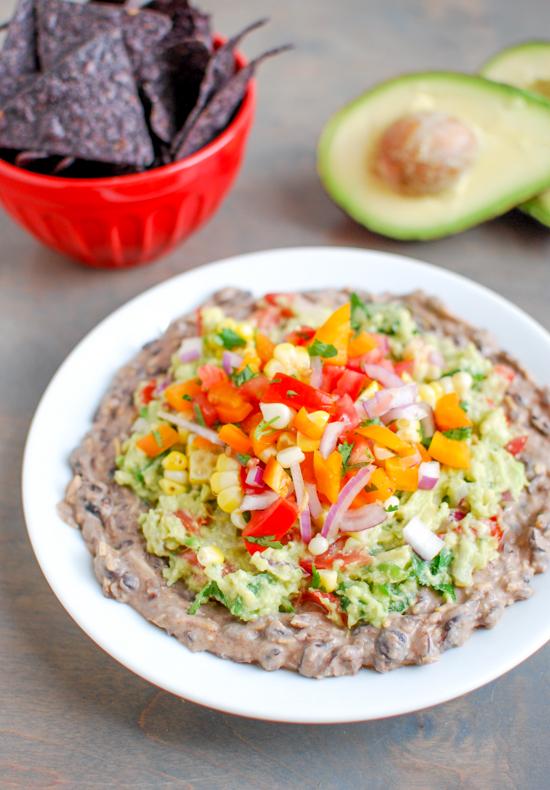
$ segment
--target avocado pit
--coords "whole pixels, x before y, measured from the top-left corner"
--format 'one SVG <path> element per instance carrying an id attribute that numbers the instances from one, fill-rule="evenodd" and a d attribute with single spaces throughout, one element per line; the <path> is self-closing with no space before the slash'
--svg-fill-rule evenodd
<path id="1" fill-rule="evenodd" d="M 477 140 L 472 130 L 457 118 L 441 112 L 418 112 L 403 116 L 390 125 L 382 135 L 375 155 L 374 166 L 375 172 L 394 190 L 413 195 L 437 194 L 453 186 L 459 178 L 474 162 L 477 152 Z"/>

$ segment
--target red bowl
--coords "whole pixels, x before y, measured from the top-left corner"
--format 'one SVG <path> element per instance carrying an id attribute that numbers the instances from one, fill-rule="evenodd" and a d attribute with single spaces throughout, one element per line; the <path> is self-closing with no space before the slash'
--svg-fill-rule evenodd
<path id="1" fill-rule="evenodd" d="M 151 261 L 168 252 L 197 229 L 212 216 L 231 186 L 239 170 L 253 120 L 255 103 L 255 83 L 251 81 L 239 110 L 228 127 L 208 145 L 185 159 L 138 174 L 92 179 L 74 179 L 32 173 L 0 160 L 0 201 L 11 216 L 30 233 L 46 245 L 89 266 L 112 268 L 128 267 Z M 246 62 L 243 55 L 236 53 L 236 63 L 240 69 Z"/>

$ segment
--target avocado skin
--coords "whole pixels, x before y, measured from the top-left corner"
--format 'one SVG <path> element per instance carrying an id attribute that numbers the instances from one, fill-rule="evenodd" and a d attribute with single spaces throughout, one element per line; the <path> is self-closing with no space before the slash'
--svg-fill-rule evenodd
<path id="1" fill-rule="evenodd" d="M 338 182 L 331 171 L 329 163 L 329 155 L 332 139 L 341 123 L 345 121 L 346 115 L 366 101 L 389 90 L 398 83 L 437 80 L 445 80 L 451 83 L 465 83 L 475 88 L 499 94 L 504 98 L 519 99 L 539 108 L 548 109 L 550 125 L 550 102 L 538 94 L 480 76 L 461 72 L 443 71 L 410 73 L 382 82 L 353 100 L 331 116 L 323 129 L 318 143 L 317 156 L 317 170 L 322 183 L 328 194 L 349 216 L 368 229 L 381 235 L 398 240 L 411 241 L 426 241 L 456 234 L 503 214 L 516 207 L 529 201 L 550 186 L 550 169 L 520 189 L 511 192 L 492 202 L 482 211 L 467 212 L 445 223 L 417 229 L 403 228 L 396 224 L 366 215 L 347 192 L 346 185 Z"/>
<path id="2" fill-rule="evenodd" d="M 550 58 L 550 41 L 533 40 L 502 49 L 486 62 L 480 70 L 480 74 L 485 77 L 495 79 L 492 75 L 494 70 L 496 70 L 512 56 L 524 54 L 528 57 L 536 53 L 547 52 Z M 518 206 L 519 210 L 535 219 L 546 227 L 550 227 L 550 189 Z M 535 93 L 540 98 L 545 98 L 541 93 Z M 545 76 L 550 82 L 550 72 Z"/>

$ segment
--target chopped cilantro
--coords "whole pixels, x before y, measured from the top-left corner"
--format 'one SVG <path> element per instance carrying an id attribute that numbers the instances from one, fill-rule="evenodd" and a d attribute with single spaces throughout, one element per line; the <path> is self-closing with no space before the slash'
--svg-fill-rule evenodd
<path id="1" fill-rule="evenodd" d="M 231 328 L 223 328 L 218 334 L 222 344 L 226 349 L 231 350 L 239 347 L 243 347 L 246 345 L 246 341 Z"/>
<path id="2" fill-rule="evenodd" d="M 148 416 L 148 407 L 146 406 L 144 406 L 140 408 L 139 412 L 139 416 L 142 418 L 146 419 Z"/>
<path id="3" fill-rule="evenodd" d="M 211 598 L 213 598 L 229 608 L 226 600 L 216 581 L 211 581 L 201 589 L 197 594 L 193 602 L 187 612 L 192 615 L 196 614 L 202 605 L 207 602 Z"/>
<path id="4" fill-rule="evenodd" d="M 198 424 L 204 427 L 206 426 L 206 424 L 202 411 L 200 407 L 197 403 L 193 403 L 193 409 L 195 416 L 195 418 Z"/>
<path id="5" fill-rule="evenodd" d="M 250 454 L 237 453 L 236 456 L 237 461 L 243 466 L 247 465 L 251 458 Z"/>
<path id="6" fill-rule="evenodd" d="M 471 427 L 463 427 L 454 429 L 442 432 L 444 436 L 452 440 L 461 441 L 471 437 L 472 431 Z"/>
<path id="7" fill-rule="evenodd" d="M 264 434 L 277 430 L 272 425 L 280 418 L 277 416 L 267 421 L 263 420 L 259 423 L 255 430 L 255 437 L 259 440 Z"/>
<path id="8" fill-rule="evenodd" d="M 317 339 L 315 339 L 313 343 L 308 347 L 308 353 L 312 356 L 318 356 L 324 358 L 331 358 L 337 356 L 338 352 L 334 345 L 325 343 Z"/>
<path id="9" fill-rule="evenodd" d="M 373 425 L 382 425 L 382 422 L 379 417 L 376 417 L 371 419 L 367 419 L 361 422 L 361 427 L 367 427 Z"/>
<path id="10" fill-rule="evenodd" d="M 390 506 L 385 508 L 385 511 L 389 513 L 395 512 L 399 509 L 399 505 L 390 505 Z"/>
<path id="11" fill-rule="evenodd" d="M 346 474 L 350 458 L 352 452 L 354 447 L 354 443 L 348 443 L 344 442 L 337 447 L 338 451 L 342 458 L 342 474 Z"/>
<path id="12" fill-rule="evenodd" d="M 181 396 L 183 400 L 191 402 L 190 401 L 192 400 L 190 395 L 188 394 L 184 394 Z"/>
<path id="13" fill-rule="evenodd" d="M 351 327 L 356 336 L 361 330 L 365 321 L 370 317 L 370 312 L 367 306 L 359 296 L 354 291 L 350 295 L 351 321 Z"/>
<path id="14" fill-rule="evenodd" d="M 231 378 L 234 384 L 239 387 L 254 378 L 257 374 L 252 370 L 248 364 L 240 371 L 237 371 L 232 374 Z"/>
<path id="15" fill-rule="evenodd" d="M 482 373 L 475 373 L 471 374 L 474 381 L 476 382 L 480 382 L 486 379 L 486 375 Z"/>
<path id="16" fill-rule="evenodd" d="M 451 581 L 450 569 L 453 559 L 453 554 L 448 548 L 444 547 L 438 555 L 431 561 L 424 561 L 413 552 L 412 555 L 412 574 L 420 585 L 429 587 L 445 595 L 448 600 L 456 600 L 455 589 Z"/>
<path id="17" fill-rule="evenodd" d="M 290 398 L 293 397 L 297 397 L 299 393 L 294 390 L 289 389 L 286 393 L 286 396 Z"/>
<path id="18" fill-rule="evenodd" d="M 460 407 L 463 411 L 468 412 L 468 404 L 466 401 L 462 400 L 458 402 Z"/>
<path id="19" fill-rule="evenodd" d="M 312 567 L 311 572 L 312 576 L 311 587 L 318 590 L 321 586 L 321 578 L 319 573 L 314 563 L 312 563 Z"/>
<path id="20" fill-rule="evenodd" d="M 441 378 L 448 377 L 455 375 L 457 373 L 461 372 L 461 368 L 455 368 L 445 372 L 441 375 Z"/>
<path id="21" fill-rule="evenodd" d="M 269 535 L 267 536 L 262 536 L 256 537 L 250 536 L 246 536 L 245 539 L 247 542 L 258 545 L 263 547 L 267 547 L 277 549 L 283 549 L 283 544 L 275 539 L 275 535 Z"/>
<path id="22" fill-rule="evenodd" d="M 162 447 L 163 443 L 161 435 L 159 431 L 158 430 L 154 430 L 151 432 L 156 443 L 158 447 Z"/>

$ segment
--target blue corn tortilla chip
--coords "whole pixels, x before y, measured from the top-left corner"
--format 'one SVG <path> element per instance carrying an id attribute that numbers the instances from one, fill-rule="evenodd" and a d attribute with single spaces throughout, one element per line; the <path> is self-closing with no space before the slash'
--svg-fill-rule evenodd
<path id="1" fill-rule="evenodd" d="M 267 19 L 263 18 L 252 23 L 229 39 L 212 54 L 201 82 L 197 98 L 185 121 L 174 138 L 171 145 L 172 151 L 177 151 L 182 145 L 200 114 L 210 99 L 235 74 L 235 49 L 246 35 L 267 23 Z"/>
<path id="2" fill-rule="evenodd" d="M 36 0 L 38 36 L 38 50 L 42 69 L 46 71 L 69 52 L 99 34 L 115 28 L 122 30 L 125 44 L 128 50 L 133 67 L 138 77 L 147 59 L 151 57 L 159 42 L 171 31 L 172 23 L 166 16 L 153 11 L 129 10 L 119 5 L 92 3 L 83 5 L 67 0 Z"/>
<path id="3" fill-rule="evenodd" d="M 74 50 L 63 60 L 56 63 L 49 72 L 34 77 L 30 86 L 6 102 L 0 113 L 0 148 L 46 151 L 52 155 L 140 167 L 150 165 L 155 157 L 128 55 L 120 31 L 114 30 L 97 36 L 82 46 Z"/>
<path id="4" fill-rule="evenodd" d="M 201 41 L 189 39 L 163 52 L 158 59 L 150 61 L 143 69 L 142 89 L 150 105 L 149 114 L 149 123 L 156 136 L 165 143 L 169 143 L 183 123 L 196 102 L 200 86 L 210 55 L 209 50 Z"/>
<path id="5" fill-rule="evenodd" d="M 200 40 L 211 52 L 213 48 L 210 21 L 210 16 L 200 11 L 189 3 L 188 0 L 153 0 L 147 4 L 147 8 L 167 15 L 172 20 L 172 30 L 164 42 L 167 49 L 187 39 Z"/>
<path id="6" fill-rule="evenodd" d="M 196 119 L 186 136 L 172 153 L 174 161 L 184 158 L 199 150 L 216 137 L 227 125 L 240 105 L 246 93 L 249 82 L 259 64 L 266 59 L 289 49 L 290 47 L 286 46 L 267 51 L 249 63 L 233 75 L 213 97 Z"/>
<path id="7" fill-rule="evenodd" d="M 34 0 L 18 0 L 13 16 L 7 26 L 7 31 L 3 46 L 0 52 L 0 105 L 10 96 L 19 91 L 25 83 L 29 76 L 36 72 L 37 68 L 35 19 Z"/>

